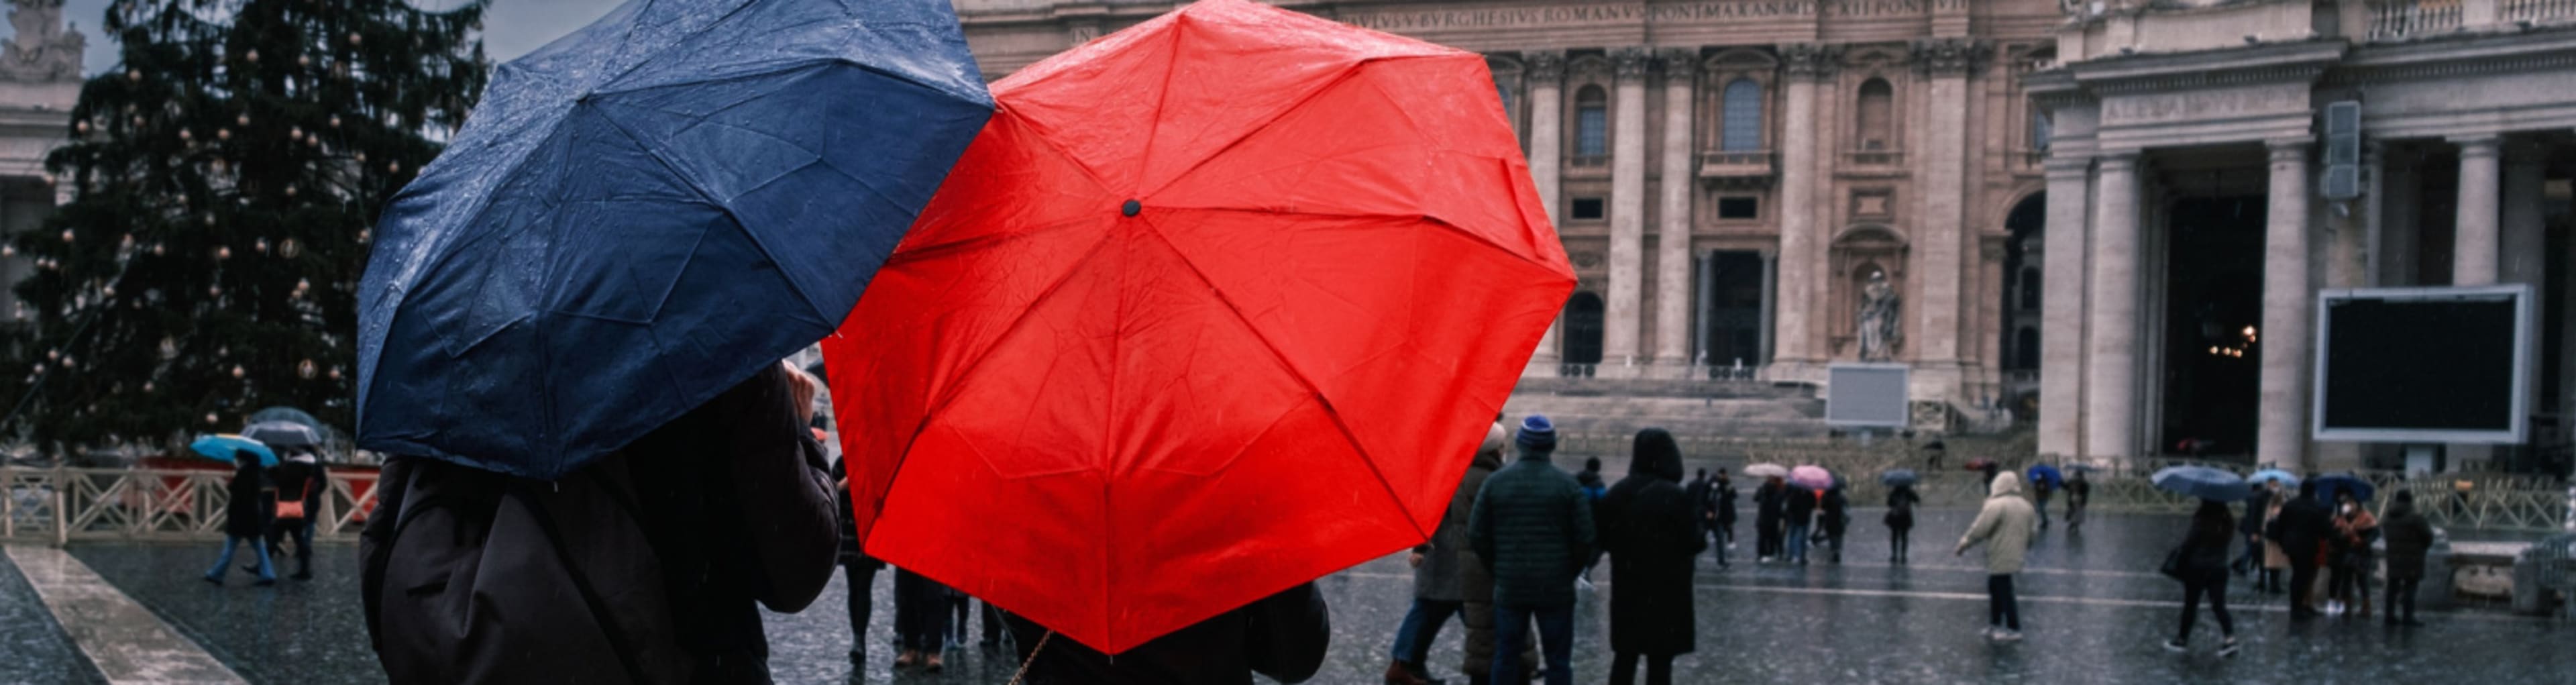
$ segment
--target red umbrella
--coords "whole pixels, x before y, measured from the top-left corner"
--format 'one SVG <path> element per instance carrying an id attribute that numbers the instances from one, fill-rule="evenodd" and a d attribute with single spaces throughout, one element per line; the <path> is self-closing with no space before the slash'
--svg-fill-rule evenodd
<path id="1" fill-rule="evenodd" d="M 1285 588 L 1425 540 L 1486 430 L 1575 281 L 1480 56 L 1238 0 L 1209 0 L 1124 30 L 1028 68 L 992 86 L 999 109 L 825 349 L 867 552 L 1035 620 L 1095 649 L 1115 653 Z"/>

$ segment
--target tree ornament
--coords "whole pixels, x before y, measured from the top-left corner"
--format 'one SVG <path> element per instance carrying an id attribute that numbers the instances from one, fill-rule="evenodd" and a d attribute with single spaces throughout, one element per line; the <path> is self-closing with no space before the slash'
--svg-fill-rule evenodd
<path id="1" fill-rule="evenodd" d="M 133 69 L 129 69 L 126 74 L 129 81 L 138 82 L 142 80 L 142 74 L 139 70 Z"/>
<path id="2" fill-rule="evenodd" d="M 235 119 L 236 125 L 246 127 L 250 125 L 250 118 L 246 112 L 238 115 Z"/>
<path id="3" fill-rule="evenodd" d="M 284 195 L 290 198 L 296 196 L 297 192 L 296 186 L 288 185 L 283 190 Z"/>
<path id="4" fill-rule="evenodd" d="M 289 139 L 301 139 L 304 135 L 303 130 L 299 127 L 290 127 Z"/>
<path id="5" fill-rule="evenodd" d="M 214 286 L 209 286 L 208 293 L 210 297 L 216 297 L 221 295 L 223 289 L 218 285 Z"/>
<path id="6" fill-rule="evenodd" d="M 341 118 L 335 114 L 329 117 L 328 122 L 329 126 L 336 128 L 341 127 Z"/>
<path id="7" fill-rule="evenodd" d="M 166 336 L 159 341 L 159 352 L 166 359 L 174 359 L 178 356 L 179 348 L 177 343 L 174 338 Z"/>
<path id="8" fill-rule="evenodd" d="M 155 256 L 161 256 L 165 254 L 165 248 L 164 244 L 156 242 L 150 248 L 150 252 Z M 210 215 L 208 219 L 212 219 Z"/>
<path id="9" fill-rule="evenodd" d="M 59 349 L 48 350 L 46 354 L 48 361 L 59 360 L 61 356 Z"/>
<path id="10" fill-rule="evenodd" d="M 88 120 L 82 120 L 75 123 L 75 131 L 81 134 L 85 134 L 89 132 L 91 125 Z"/>
<path id="11" fill-rule="evenodd" d="M 356 235 L 356 241 L 361 244 L 370 243 L 371 233 L 370 229 L 361 228 Z"/>
<path id="12" fill-rule="evenodd" d="M 228 246 L 219 246 L 215 252 L 215 258 L 219 260 L 227 259 L 231 256 L 231 252 Z"/>
<path id="13" fill-rule="evenodd" d="M 17 251 L 14 245 L 0 245 L 0 257 L 16 257 Z"/>
<path id="14" fill-rule="evenodd" d="M 299 377 L 310 380 L 315 377 L 317 373 L 317 366 L 314 361 L 308 358 L 301 361 L 297 368 Z"/>
<path id="15" fill-rule="evenodd" d="M 278 248 L 278 252 L 280 256 L 291 259 L 298 257 L 300 254 L 300 242 L 294 238 L 286 238 L 279 243 Z"/>
<path id="16" fill-rule="evenodd" d="M 246 52 L 246 61 L 253 63 L 257 63 L 259 60 L 259 54 L 256 49 L 252 49 Z"/>
<path id="17" fill-rule="evenodd" d="M 205 414 L 203 418 L 205 423 L 212 425 L 218 423 L 218 416 L 214 413 L 210 412 Z"/>
<path id="18" fill-rule="evenodd" d="M 241 365 L 236 365 L 232 367 L 230 374 L 237 379 L 245 377 L 245 370 Z"/>
<path id="19" fill-rule="evenodd" d="M 141 387 L 142 391 L 146 393 L 151 393 L 155 391 L 155 384 L 151 381 L 145 381 Z"/>
<path id="20" fill-rule="evenodd" d="M 327 372 L 328 378 L 335 380 L 341 379 L 342 374 L 342 368 L 335 366 Z"/>
<path id="21" fill-rule="evenodd" d="M 62 368 L 68 369 L 73 368 L 75 361 L 73 357 L 66 355 L 60 362 Z"/>
<path id="22" fill-rule="evenodd" d="M 59 234 L 64 243 L 71 243 L 75 241 L 75 234 L 73 230 L 69 229 L 65 229 Z"/>
<path id="23" fill-rule="evenodd" d="M 347 42 L 352 46 L 362 45 L 362 36 L 356 32 L 350 32 L 347 37 Z"/>
<path id="24" fill-rule="evenodd" d="M 265 238 L 256 238 L 254 244 L 255 251 L 264 254 L 268 251 L 269 245 Z"/>
<path id="25" fill-rule="evenodd" d="M 367 155 L 362 151 L 354 154 L 354 161 L 361 163 L 367 162 Z"/>
<path id="26" fill-rule="evenodd" d="M 388 169 L 390 173 L 400 173 L 402 167 L 401 163 L 397 161 L 398 162 L 392 162 L 388 164 Z"/>
<path id="27" fill-rule="evenodd" d="M 232 136 L 231 131 L 227 128 L 219 128 L 217 135 L 218 139 L 228 141 Z"/>
<path id="28" fill-rule="evenodd" d="M 299 67 L 309 67 L 311 63 L 310 55 L 299 55 L 297 61 Z"/>

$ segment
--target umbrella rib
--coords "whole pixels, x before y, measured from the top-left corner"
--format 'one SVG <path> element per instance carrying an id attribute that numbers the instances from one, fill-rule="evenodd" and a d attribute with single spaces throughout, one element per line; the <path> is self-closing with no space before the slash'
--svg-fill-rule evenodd
<path id="1" fill-rule="evenodd" d="M 1459 235 L 1479 244 L 1494 248 L 1532 265 L 1553 271 L 1553 266 L 1531 255 L 1522 254 L 1438 216 L 1426 214 L 1411 214 L 1356 212 L 1323 212 L 1292 210 L 1269 210 L 1220 207 L 1165 207 L 1166 211 L 1183 211 L 1277 216 L 1282 215 L 1323 218 L 1354 219 L 1418 220 Z"/>
<path id="2" fill-rule="evenodd" d="M 751 231 L 738 213 L 724 202 L 713 197 L 690 175 L 631 130 L 613 118 L 603 114 L 597 118 L 626 138 L 675 178 L 681 181 L 678 185 L 685 188 L 700 201 L 726 215 L 761 253 L 763 257 L 774 263 L 782 261 L 769 245 L 758 239 L 757 234 Z M 784 279 L 804 301 L 807 308 L 816 312 L 819 318 L 828 321 L 837 321 L 840 317 L 825 315 L 815 301 L 815 297 L 793 278 Z"/>
<path id="3" fill-rule="evenodd" d="M 1321 406 L 1362 463 L 1371 473 L 1408 525 L 1426 540 L 1431 533 L 1422 528 L 1400 496 L 1351 429 L 1339 410 L 1314 382 L 1299 371 L 1273 341 L 1250 323 L 1241 306 L 1222 290 L 1183 249 L 1161 232 L 1160 228 L 1149 221 L 1147 227 L 1150 234 L 1172 251 L 1188 269 L 1191 275 L 1208 288 L 1210 293 L 1226 308 L 1254 339 L 1259 341 L 1280 368 L 1309 392 Z"/>
<path id="4" fill-rule="evenodd" d="M 1170 92 L 1172 79 L 1180 61 L 1181 37 L 1184 32 L 1184 22 L 1189 18 L 1187 14 L 1176 14 L 1170 35 L 1170 58 L 1166 60 L 1166 67 L 1161 86 L 1156 90 L 1156 101 L 1147 122 L 1149 127 L 1139 159 L 1137 184 L 1142 185 L 1144 172 L 1153 159 L 1154 144 L 1158 138 L 1163 119 L 1161 115 Z M 1137 196 L 1146 195 L 1138 188 Z"/>
<path id="5" fill-rule="evenodd" d="M 907 455 L 929 424 L 971 383 L 985 361 L 1005 342 L 1018 333 L 1040 305 L 1056 295 L 1067 282 L 1111 243 L 1111 237 L 1105 234 L 1096 243 L 1034 298 L 1003 330 L 985 350 L 963 366 L 955 375 L 957 380 L 924 411 L 922 418 L 906 439 L 904 451 Z M 895 468 L 898 473 L 903 469 L 900 461 Z"/>

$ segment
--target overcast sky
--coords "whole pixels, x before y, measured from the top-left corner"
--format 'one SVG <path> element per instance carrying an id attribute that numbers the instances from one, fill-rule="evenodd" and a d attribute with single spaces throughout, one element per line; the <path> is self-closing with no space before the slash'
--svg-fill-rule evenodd
<path id="1" fill-rule="evenodd" d="M 624 0 L 495 0 L 485 19 L 485 50 L 497 62 L 512 59 L 531 51 L 596 19 L 620 4 Z M 102 36 L 104 12 L 110 0 L 67 0 L 64 17 L 89 37 L 85 66 L 91 74 L 107 69 L 117 62 L 116 45 Z M 460 5 L 466 0 L 411 0 L 413 4 L 432 10 Z"/>

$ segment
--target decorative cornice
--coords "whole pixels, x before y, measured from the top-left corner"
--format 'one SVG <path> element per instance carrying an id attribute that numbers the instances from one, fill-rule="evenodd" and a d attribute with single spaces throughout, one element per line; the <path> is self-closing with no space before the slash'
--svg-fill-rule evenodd
<path id="1" fill-rule="evenodd" d="M 1553 84 L 1561 81 L 1565 73 L 1566 60 L 1563 51 L 1526 51 L 1521 54 L 1521 61 L 1529 77 L 1536 82 Z"/>
<path id="2" fill-rule="evenodd" d="M 1656 60 L 1667 79 L 1684 78 L 1694 75 L 1700 62 L 1700 57 L 1697 49 L 1679 48 L 1669 48 L 1656 51 Z"/>
<path id="3" fill-rule="evenodd" d="M 1613 71 L 1617 79 L 1624 81 L 1641 79 L 1647 75 L 1652 53 L 1645 47 L 1623 47 L 1611 51 L 1610 55 L 1613 65 Z"/>
<path id="4" fill-rule="evenodd" d="M 2168 92 L 2245 85 L 2285 83 L 2314 83 L 2326 69 L 2326 64 L 2319 63 L 2243 69 L 2224 69 L 2181 72 L 2114 80 L 2093 81 L 2086 84 L 2093 92 L 2103 95 Z M 2085 79 L 2080 73 L 2078 80 Z"/>
<path id="5" fill-rule="evenodd" d="M 1933 76 L 1962 76 L 1982 69 L 1994 50 L 1990 41 L 1967 38 L 1937 38 L 1911 41 L 1912 63 L 1919 72 Z"/>
<path id="6" fill-rule="evenodd" d="M 2322 84 L 2330 86 L 2346 86 L 2389 81 L 2434 80 L 2503 73 L 2550 71 L 2576 68 L 2576 50 L 2507 56 L 2483 56 L 2463 55 L 2455 59 L 2375 65 L 2338 66 L 2325 75 Z"/>
<path id="7" fill-rule="evenodd" d="M 1789 43 L 1778 46 L 1785 73 L 1792 77 L 1821 78 L 1833 75 L 1844 48 L 1839 44 Z"/>

